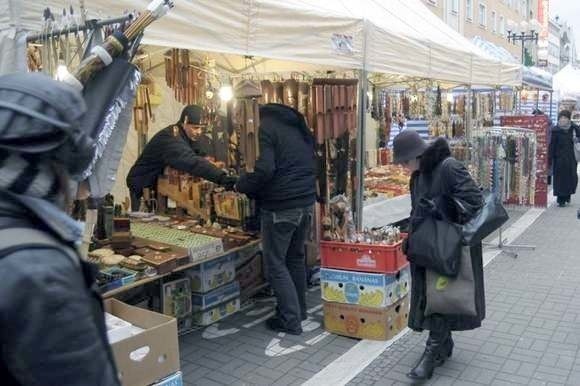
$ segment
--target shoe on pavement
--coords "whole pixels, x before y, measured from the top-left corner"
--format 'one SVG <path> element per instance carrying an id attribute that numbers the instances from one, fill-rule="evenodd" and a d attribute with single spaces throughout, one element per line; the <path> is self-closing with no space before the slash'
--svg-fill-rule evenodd
<path id="1" fill-rule="evenodd" d="M 285 327 L 280 319 L 276 317 L 274 317 L 267 320 L 266 323 L 267 328 L 276 332 L 289 333 L 287 334 L 297 335 L 301 335 L 303 331 L 302 332 L 302 328 L 296 329 L 289 329 Z"/>

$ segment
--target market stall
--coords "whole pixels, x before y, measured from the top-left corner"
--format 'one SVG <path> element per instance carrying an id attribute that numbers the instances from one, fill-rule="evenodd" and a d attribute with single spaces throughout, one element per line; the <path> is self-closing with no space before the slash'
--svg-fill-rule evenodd
<path id="1" fill-rule="evenodd" d="M 144 47 L 134 58 L 143 80 L 136 93 L 128 135 L 116 130 L 116 152 L 107 169 L 109 189 L 100 188 L 101 193 L 113 193 L 107 205 L 101 205 L 95 222 L 97 236 L 90 257 L 103 266 L 100 277 L 104 297 L 113 297 L 176 317 L 180 332 L 211 324 L 239 310 L 240 302 L 262 288 L 263 278 L 258 235 L 248 226 L 255 210 L 245 197 L 216 189 L 194 177 L 167 169 L 159 178 L 156 192 L 145 195 L 140 213 L 122 217 L 128 210 L 125 176 L 145 144 L 160 128 L 175 122 L 183 105 L 193 103 L 203 106 L 205 132 L 214 144 L 212 161 L 238 172 L 251 169 L 256 156 L 255 126 L 236 123 L 237 115 L 254 112 L 259 99 L 293 106 L 305 114 L 317 140 L 317 153 L 324 172 L 318 183 L 326 204 L 318 208 L 320 227 L 316 226 L 309 243 L 317 247 L 319 239 L 336 261 L 336 250 L 357 243 L 359 249 L 349 255 L 347 265 L 326 260 L 323 292 L 327 329 L 344 335 L 376 339 L 389 339 L 404 327 L 408 302 L 408 267 L 401 249 L 403 234 L 396 228 L 383 228 L 385 217 L 381 217 L 380 231 L 363 231 L 364 161 L 368 79 L 375 74 L 392 76 L 407 82 L 413 78 L 439 80 L 447 85 L 474 84 L 510 85 L 520 83 L 520 67 L 492 59 L 451 30 L 418 1 L 393 1 L 386 6 L 371 0 L 349 4 L 333 2 L 269 1 L 240 2 L 234 1 L 177 2 L 175 11 L 149 29 L 143 38 Z M 137 2 L 107 0 L 86 4 L 90 15 L 120 12 Z M 32 15 L 39 15 L 42 8 L 59 3 L 48 1 L 41 5 L 32 1 L 22 4 L 23 25 L 32 26 Z M 407 177 L 387 169 L 384 174 L 403 189 Z M 400 199 L 398 205 L 394 222 L 406 216 L 411 204 Z M 236 95 L 237 86 L 250 83 L 260 94 Z M 371 276 L 376 285 L 361 295 L 352 284 L 367 282 Z M 369 324 L 358 326 L 362 314 Z M 56 56 L 54 70 L 58 70 L 60 57 Z M 52 37 L 44 39 L 45 45 L 54 43 Z M 367 249 L 377 254 L 366 259 Z M 76 41 L 74 27 L 68 35 Z M 49 35 L 47 26 L 40 34 Z M 421 119 L 420 104 L 416 116 Z M 372 267 L 379 260 L 381 267 Z"/>

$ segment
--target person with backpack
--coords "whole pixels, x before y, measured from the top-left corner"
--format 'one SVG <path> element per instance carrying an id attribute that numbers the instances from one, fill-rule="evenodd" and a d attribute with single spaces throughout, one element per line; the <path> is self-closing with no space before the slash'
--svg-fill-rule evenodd
<path id="1" fill-rule="evenodd" d="M 79 124 L 86 110 L 85 102 L 77 90 L 43 75 L 19 73 L 0 77 L 0 278 L 0 379 L 3 386 L 51 385 L 84 386 L 120 386 L 113 355 L 108 343 L 102 302 L 95 285 L 96 267 L 82 260 L 76 250 L 82 238 L 82 226 L 70 218 L 65 211 L 70 202 L 70 188 L 90 164 L 94 153 L 93 142 Z"/>

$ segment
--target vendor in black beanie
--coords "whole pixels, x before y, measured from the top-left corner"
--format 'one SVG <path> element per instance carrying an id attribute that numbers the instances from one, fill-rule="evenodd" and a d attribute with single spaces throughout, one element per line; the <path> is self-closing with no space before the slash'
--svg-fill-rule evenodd
<path id="1" fill-rule="evenodd" d="M 203 127 L 201 123 L 203 111 L 201 107 L 196 105 L 189 105 L 184 108 L 179 121 L 175 124 L 169 126 L 159 132 L 148 142 L 143 151 L 131 169 L 126 179 L 131 195 L 131 205 L 132 211 L 138 211 L 144 188 L 155 188 L 158 177 L 167 166 L 207 180 L 223 186 L 227 189 L 232 189 L 238 178 L 230 176 L 203 157 L 207 154 L 201 141 L 203 137 Z"/>

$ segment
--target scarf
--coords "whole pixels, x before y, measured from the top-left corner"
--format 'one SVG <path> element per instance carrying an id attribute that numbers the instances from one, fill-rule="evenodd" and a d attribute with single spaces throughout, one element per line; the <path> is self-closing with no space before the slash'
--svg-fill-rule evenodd
<path id="1" fill-rule="evenodd" d="M 558 126 L 561 130 L 565 131 L 568 131 L 571 127 L 571 120 L 567 118 L 563 117 L 558 120 Z"/>
<path id="2" fill-rule="evenodd" d="M 0 151 L 0 189 L 8 190 L 14 194 L 43 199 L 53 203 L 60 203 L 60 185 L 58 176 L 50 163 L 36 158 L 17 153 L 4 151 Z"/>

